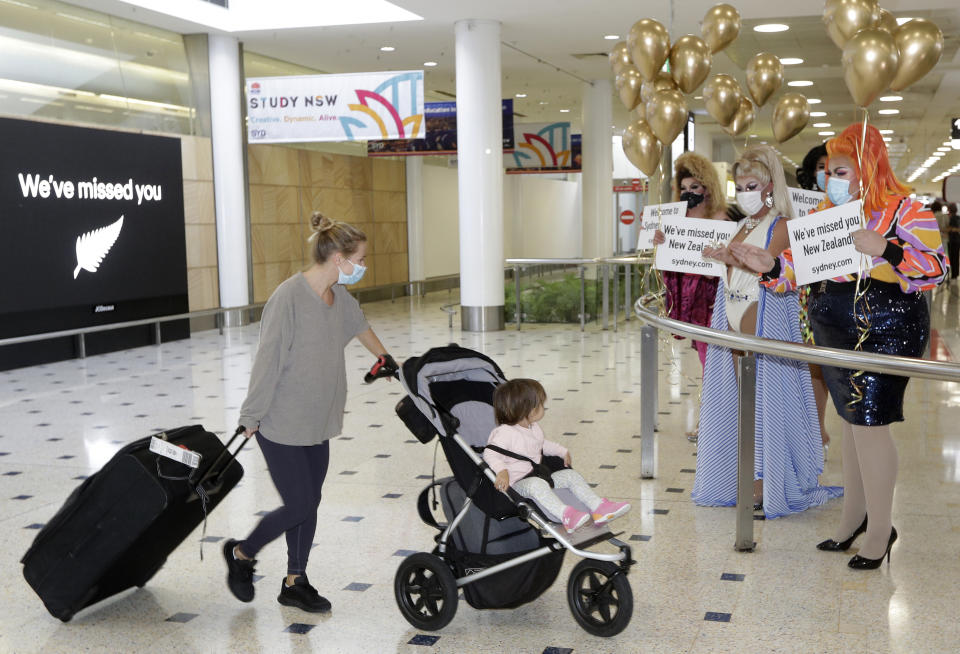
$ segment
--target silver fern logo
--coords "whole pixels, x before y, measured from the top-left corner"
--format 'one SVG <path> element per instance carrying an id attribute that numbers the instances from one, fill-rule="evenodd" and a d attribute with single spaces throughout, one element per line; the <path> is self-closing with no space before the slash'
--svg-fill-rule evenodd
<path id="1" fill-rule="evenodd" d="M 111 224 L 83 234 L 77 238 L 76 247 L 77 266 L 74 271 L 73 275 L 76 279 L 81 269 L 94 273 L 98 270 L 99 266 L 116 241 L 122 228 L 124 217 L 123 214 L 117 221 Z"/>

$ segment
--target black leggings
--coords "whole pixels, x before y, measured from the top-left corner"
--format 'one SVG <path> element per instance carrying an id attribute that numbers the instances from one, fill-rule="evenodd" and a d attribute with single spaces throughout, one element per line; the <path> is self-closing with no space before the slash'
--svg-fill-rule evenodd
<path id="1" fill-rule="evenodd" d="M 249 557 L 255 557 L 264 546 L 285 533 L 288 551 L 288 575 L 304 575 L 317 524 L 317 512 L 321 497 L 322 488 L 329 465 L 329 442 L 308 446 L 289 446 L 272 442 L 257 431 L 256 437 L 265 459 L 273 482 L 283 501 L 283 506 L 267 514 L 240 545 L 242 552 Z"/>

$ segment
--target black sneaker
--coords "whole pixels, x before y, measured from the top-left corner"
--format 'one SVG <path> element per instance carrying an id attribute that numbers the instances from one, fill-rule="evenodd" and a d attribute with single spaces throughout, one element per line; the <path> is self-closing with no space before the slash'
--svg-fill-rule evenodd
<path id="1" fill-rule="evenodd" d="M 310 585 L 306 577 L 302 575 L 295 579 L 294 585 L 287 587 L 285 578 L 281 583 L 281 591 L 278 597 L 278 602 L 283 605 L 299 608 L 308 612 L 317 613 L 330 611 L 331 605 L 327 599 L 319 595 L 318 591 Z"/>
<path id="2" fill-rule="evenodd" d="M 236 598 L 243 602 L 252 602 L 255 592 L 252 579 L 256 560 L 246 560 L 234 557 L 234 549 L 239 541 L 231 539 L 224 544 L 223 553 L 228 569 L 227 583 L 230 590 Z"/>

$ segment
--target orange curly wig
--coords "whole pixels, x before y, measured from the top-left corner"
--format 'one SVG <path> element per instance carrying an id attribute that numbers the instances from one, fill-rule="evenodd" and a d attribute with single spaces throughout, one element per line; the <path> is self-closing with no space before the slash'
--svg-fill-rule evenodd
<path id="1" fill-rule="evenodd" d="M 861 154 L 858 176 L 862 182 L 865 191 L 864 210 L 868 212 L 883 210 L 886 206 L 890 195 L 909 195 L 913 190 L 900 181 L 895 175 L 890 166 L 886 145 L 878 129 L 870 124 L 866 126 L 866 135 Z M 849 126 L 838 135 L 827 142 L 828 156 L 842 155 L 851 159 L 856 169 L 858 160 L 857 150 L 860 145 L 863 126 L 860 122 Z M 834 206 L 827 200 L 827 206 Z"/>

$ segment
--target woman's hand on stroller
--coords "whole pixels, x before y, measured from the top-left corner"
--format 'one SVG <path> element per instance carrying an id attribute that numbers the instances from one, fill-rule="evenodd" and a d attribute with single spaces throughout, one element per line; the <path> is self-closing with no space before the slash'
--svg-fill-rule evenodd
<path id="1" fill-rule="evenodd" d="M 506 469 L 502 469 L 497 475 L 494 484 L 496 489 L 502 492 L 506 492 L 509 487 L 509 473 Z"/>
<path id="2" fill-rule="evenodd" d="M 383 378 L 392 378 L 397 377 L 399 368 L 392 356 L 387 353 L 383 353 L 378 356 L 376 361 L 364 378 L 364 382 L 369 384 L 378 379 Z"/>

